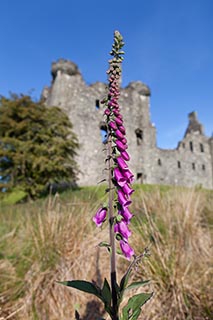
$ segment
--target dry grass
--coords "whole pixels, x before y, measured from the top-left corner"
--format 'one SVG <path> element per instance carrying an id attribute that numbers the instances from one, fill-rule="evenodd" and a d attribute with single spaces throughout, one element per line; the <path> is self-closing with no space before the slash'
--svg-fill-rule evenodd
<path id="1" fill-rule="evenodd" d="M 136 230 L 140 232 L 134 232 L 134 243 L 139 252 L 141 244 L 145 245 L 150 237 L 151 247 L 151 255 L 149 259 L 143 262 L 136 276 L 141 275 L 141 277 L 152 279 L 155 296 L 151 302 L 146 306 L 146 311 L 143 319 L 172 319 L 176 320 L 187 319 L 212 319 L 213 315 L 213 304 L 212 287 L 213 271 L 212 258 L 213 254 L 212 245 L 212 236 L 210 226 L 205 223 L 204 211 L 209 207 L 213 212 L 213 198 L 207 200 L 207 195 L 200 191 L 175 189 L 165 193 L 163 199 L 159 191 L 148 194 L 141 193 L 135 202 L 135 211 L 140 212 L 137 218 Z"/>
<path id="2" fill-rule="evenodd" d="M 57 280 L 85 279 L 89 281 L 93 280 L 100 284 L 109 274 L 109 257 L 106 251 L 97 247 L 98 242 L 108 239 L 108 231 L 95 228 L 91 221 L 92 216 L 103 199 L 99 202 L 91 193 L 86 199 L 82 196 L 75 194 L 68 201 L 57 196 L 49 199 L 46 203 L 41 203 L 37 206 L 24 206 L 14 213 L 14 208 L 8 208 L 7 215 L 0 214 L 2 234 L 0 241 L 0 306 L 0 319 L 35 320 L 66 320 L 74 319 L 74 308 L 78 309 L 83 320 L 94 320 L 104 316 L 103 307 L 96 299 L 75 290 L 57 284 Z M 151 256 L 147 259 L 143 260 L 133 275 L 134 279 L 144 278 L 152 279 L 152 286 L 147 290 L 156 292 L 154 297 L 145 307 L 141 319 L 177 320 L 186 319 L 210 319 L 213 305 L 211 289 L 212 285 L 212 242 L 209 222 L 212 212 L 212 200 L 211 195 L 198 190 L 171 190 L 161 193 L 157 187 L 154 191 L 145 192 L 137 189 L 132 210 L 137 213 L 134 223 L 134 230 L 131 242 L 138 254 L 151 243 Z M 123 273 L 127 263 L 123 258 L 119 258 L 119 275 Z"/>

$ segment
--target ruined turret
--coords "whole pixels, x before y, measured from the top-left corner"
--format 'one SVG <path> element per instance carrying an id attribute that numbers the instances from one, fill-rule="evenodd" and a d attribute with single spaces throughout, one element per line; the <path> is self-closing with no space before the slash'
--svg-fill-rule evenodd
<path id="1" fill-rule="evenodd" d="M 151 94 L 150 88 L 145 84 L 140 81 L 136 81 L 134 82 L 130 82 L 127 87 L 126 89 L 129 89 L 137 91 L 140 95 L 146 96 L 150 96 Z"/>
<path id="2" fill-rule="evenodd" d="M 71 61 L 64 59 L 60 59 L 57 61 L 52 63 L 51 73 L 54 81 L 58 73 L 65 74 L 72 76 L 76 75 L 80 75 L 80 72 L 77 65 Z"/>
<path id="3" fill-rule="evenodd" d="M 188 126 L 185 133 L 185 137 L 188 133 L 196 132 L 199 132 L 202 136 L 204 133 L 204 132 L 202 124 L 198 121 L 197 114 L 194 110 L 193 112 L 192 112 L 188 114 L 189 122 Z"/>

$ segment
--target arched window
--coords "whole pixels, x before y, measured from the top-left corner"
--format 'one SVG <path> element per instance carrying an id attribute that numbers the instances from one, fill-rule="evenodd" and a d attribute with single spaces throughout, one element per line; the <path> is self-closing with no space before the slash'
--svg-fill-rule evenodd
<path id="1" fill-rule="evenodd" d="M 181 167 L 181 162 L 179 161 L 177 161 L 177 165 L 180 170 Z"/>
<path id="2" fill-rule="evenodd" d="M 192 153 L 193 151 L 193 144 L 191 140 L 189 143 L 189 146 Z"/>
<path id="3" fill-rule="evenodd" d="M 105 122 L 101 122 L 100 125 L 100 130 L 102 141 L 102 143 L 106 144 L 107 142 L 107 127 Z"/>

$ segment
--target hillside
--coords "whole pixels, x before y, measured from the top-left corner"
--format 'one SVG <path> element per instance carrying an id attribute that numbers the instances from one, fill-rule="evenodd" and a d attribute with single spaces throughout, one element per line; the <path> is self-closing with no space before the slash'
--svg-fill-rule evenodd
<path id="1" fill-rule="evenodd" d="M 15 205 L 0 205 L 0 319 L 32 320 L 36 319 L 63 320 L 74 319 L 74 310 L 78 309 L 82 320 L 106 318 L 98 301 L 83 293 L 58 285 L 56 281 L 76 279 L 94 280 L 98 283 L 102 282 L 104 278 L 109 276 L 109 258 L 107 250 L 97 246 L 100 241 L 108 241 L 108 231 L 106 227 L 102 230 L 96 228 L 91 219 L 100 204 L 105 201 L 104 187 L 90 187 L 55 195 L 30 203 Z M 137 186 L 133 198 L 132 211 L 135 215 L 132 221 L 132 231 L 131 244 L 139 255 L 147 246 L 151 255 L 139 264 L 133 275 L 134 279 L 151 279 L 151 284 L 142 290 L 154 291 L 154 297 L 145 307 L 140 319 L 153 320 L 191 320 L 212 319 L 213 310 L 212 289 L 213 270 L 212 265 L 212 253 L 213 193 L 199 189 L 174 188 L 143 185 Z M 129 263 L 122 257 L 118 257 L 118 271 L 120 278 Z"/>

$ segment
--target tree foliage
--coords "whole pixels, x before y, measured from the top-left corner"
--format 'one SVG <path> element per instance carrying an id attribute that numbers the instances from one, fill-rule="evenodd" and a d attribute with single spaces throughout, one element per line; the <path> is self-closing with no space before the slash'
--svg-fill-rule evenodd
<path id="1" fill-rule="evenodd" d="M 0 191 L 3 187 L 8 191 L 18 188 L 23 190 L 33 198 L 38 196 L 47 189 L 48 186 L 54 183 L 67 182 L 72 182 L 76 180 L 77 166 L 75 159 L 76 151 L 78 147 L 77 139 L 72 130 L 72 125 L 68 117 L 62 110 L 57 107 L 47 107 L 41 102 L 34 102 L 31 97 L 22 95 L 21 96 L 13 95 L 10 98 L 0 97 L 0 172 L 1 180 L 5 182 L 0 184 Z"/>

